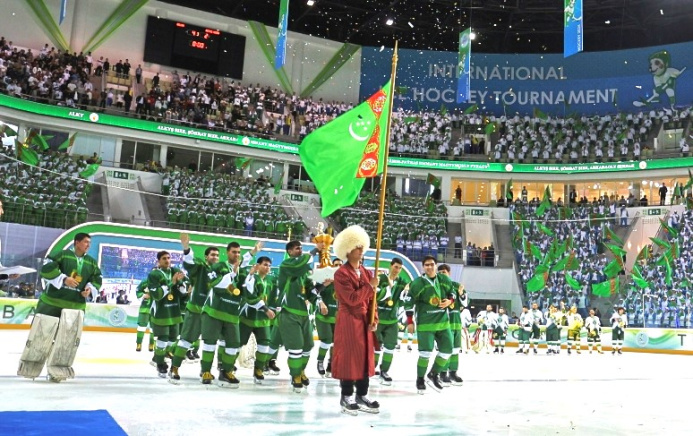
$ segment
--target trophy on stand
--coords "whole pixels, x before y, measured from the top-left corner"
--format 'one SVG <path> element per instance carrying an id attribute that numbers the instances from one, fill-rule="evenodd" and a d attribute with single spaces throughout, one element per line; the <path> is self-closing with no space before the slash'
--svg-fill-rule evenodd
<path id="1" fill-rule="evenodd" d="M 314 269 L 311 278 L 315 283 L 321 283 L 327 280 L 332 280 L 337 269 L 338 268 L 333 267 L 330 256 L 330 248 L 334 240 L 334 239 L 331 235 L 324 232 L 324 224 L 320 221 L 317 226 L 317 234 L 312 241 L 314 243 L 324 243 L 324 248 L 318 253 L 319 262 L 318 267 Z"/>

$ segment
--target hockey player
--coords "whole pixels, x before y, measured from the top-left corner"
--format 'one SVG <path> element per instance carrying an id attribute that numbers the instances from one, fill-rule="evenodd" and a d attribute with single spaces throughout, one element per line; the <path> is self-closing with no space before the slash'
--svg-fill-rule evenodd
<path id="1" fill-rule="evenodd" d="M 532 308 L 531 313 L 534 318 L 530 339 L 530 344 L 532 345 L 534 354 L 538 354 L 538 346 L 541 339 L 541 331 L 540 326 L 544 323 L 544 319 L 543 314 L 538 307 L 538 303 L 532 303 Z"/>
<path id="2" fill-rule="evenodd" d="M 263 256 L 257 259 L 257 263 L 252 267 L 244 283 L 247 293 L 241 310 L 240 323 L 240 345 L 246 345 L 252 333 L 254 334 L 257 345 L 253 375 L 255 383 L 262 384 L 264 377 L 265 358 L 269 350 L 270 335 L 269 328 L 271 320 L 275 318 L 275 313 L 266 305 L 266 301 L 276 286 L 272 278 L 269 274 L 271 266 L 271 261 L 269 257 Z"/>
<path id="3" fill-rule="evenodd" d="M 324 287 L 318 296 L 317 301 L 315 317 L 316 330 L 320 341 L 320 347 L 318 351 L 317 362 L 317 370 L 320 375 L 330 377 L 331 375 L 331 365 L 332 349 L 337 309 L 338 310 L 333 281 L 326 282 Z M 334 258 L 331 265 L 335 268 L 339 268 L 343 263 L 341 259 Z M 329 351 L 330 358 L 325 369 L 324 360 Z"/>
<path id="4" fill-rule="evenodd" d="M 282 300 L 282 313 L 279 319 L 278 326 L 282 341 L 289 354 L 288 363 L 293 389 L 295 393 L 300 393 L 303 387 L 309 385 L 309 380 L 305 372 L 313 345 L 313 332 L 305 302 L 316 303 L 316 294 L 312 291 L 313 287 L 318 288 L 318 294 L 322 291 L 323 284 L 314 285 L 308 277 L 313 265 L 313 256 L 324 249 L 324 243 L 318 243 L 310 254 L 303 254 L 301 242 L 294 240 L 286 244 L 286 251 L 289 257 L 280 264 L 278 286 L 283 293 Z"/>
<path id="5" fill-rule="evenodd" d="M 497 341 L 494 353 L 504 354 L 504 350 L 506 341 L 507 334 L 510 322 L 504 308 L 500 307 L 499 311 L 495 325 L 494 332 L 494 339 Z"/>
<path id="6" fill-rule="evenodd" d="M 549 310 L 546 315 L 546 330 L 547 354 L 558 354 L 560 346 L 560 331 L 562 315 L 553 304 L 549 306 Z"/>
<path id="7" fill-rule="evenodd" d="M 403 266 L 402 260 L 396 257 L 392 259 L 388 274 L 380 274 L 379 278 L 378 291 L 376 297 L 377 301 L 379 322 L 376 334 L 379 343 L 382 348 L 382 361 L 380 364 L 380 383 L 389 386 L 392 382 L 389 372 L 398 338 L 398 312 L 400 307 L 402 294 L 407 286 L 407 282 L 400 276 Z M 377 365 L 380 358 L 380 351 L 376 351 L 375 356 L 375 364 Z"/>
<path id="8" fill-rule="evenodd" d="M 150 318 L 150 311 L 152 300 L 149 294 L 147 279 L 143 279 L 139 284 L 136 291 L 137 298 L 140 299 L 140 305 L 137 324 L 136 349 L 137 353 L 141 351 L 143 339 L 146 332 L 148 330 Z M 149 352 L 154 351 L 155 337 L 150 327 L 149 346 Z"/>
<path id="9" fill-rule="evenodd" d="M 464 294 L 463 301 L 467 301 L 467 305 L 465 305 L 462 311 L 461 316 L 462 333 L 461 342 L 462 347 L 467 354 L 471 348 L 470 339 L 469 328 L 473 322 L 472 318 L 471 313 L 468 308 L 469 300 L 466 294 L 466 291 L 463 290 Z"/>
<path id="10" fill-rule="evenodd" d="M 152 299 L 151 317 L 150 321 L 156 338 L 156 347 L 153 360 L 156 364 L 159 377 L 166 378 L 168 367 L 164 360 L 166 351 L 178 337 L 180 324 L 182 323 L 181 304 L 180 300 L 188 294 L 187 279 L 184 273 L 175 267 L 171 267 L 171 255 L 166 251 L 159 251 L 157 255 L 158 267 L 151 271 L 147 279 L 149 292 Z"/>
<path id="11" fill-rule="evenodd" d="M 184 255 L 183 259 L 184 267 L 188 273 L 193 289 L 185 308 L 186 313 L 181 330 L 180 338 L 175 347 L 171 361 L 171 372 L 176 376 L 182 362 L 186 357 L 190 362 L 199 361 L 200 357 L 193 345 L 198 342 L 201 331 L 201 312 L 209 290 L 208 284 L 212 266 L 219 261 L 219 250 L 215 247 L 209 247 L 205 250 L 204 259 L 195 258 L 194 253 L 190 246 L 190 236 L 186 233 L 180 233 L 180 239 Z M 176 380 L 174 375 L 173 380 Z"/>
<path id="12" fill-rule="evenodd" d="M 452 337 L 447 309 L 453 302 L 447 296 L 454 292 L 451 280 L 445 275 L 436 273 L 436 260 L 431 256 L 425 256 L 422 262 L 425 274 L 412 281 L 409 292 L 415 307 L 418 340 L 419 356 L 417 367 L 417 374 L 416 387 L 419 394 L 424 394 L 427 382 L 435 391 L 440 392 L 443 387 L 438 376 L 445 368 L 452 351 Z M 427 375 L 427 380 L 424 380 L 428 366 L 429 359 L 436 343 L 438 347 L 438 353 L 431 370 Z"/>
<path id="13" fill-rule="evenodd" d="M 571 306 L 570 310 L 566 318 L 568 326 L 568 354 L 571 354 L 571 348 L 575 347 L 577 354 L 580 354 L 581 345 L 580 344 L 581 339 L 580 334 L 583 324 L 582 316 L 578 312 L 577 306 Z"/>
<path id="14" fill-rule="evenodd" d="M 461 308 L 468 306 L 468 301 L 464 286 L 459 283 L 452 281 L 453 292 L 448 297 L 452 302 L 448 308 L 451 333 L 453 339 L 452 352 L 445 369 L 440 376 L 441 382 L 445 387 L 451 384 L 455 386 L 461 386 L 464 380 L 456 373 L 459 369 L 459 354 L 461 349 L 462 333 Z M 450 277 L 450 267 L 446 264 L 442 264 L 438 266 L 438 272 Z"/>
<path id="15" fill-rule="evenodd" d="M 624 339 L 625 331 L 628 325 L 628 319 L 625 313 L 625 309 L 622 307 L 618 307 L 616 312 L 611 316 L 610 321 L 612 324 L 612 354 L 619 353 L 617 354 L 622 354 L 622 348 Z"/>
<path id="16" fill-rule="evenodd" d="M 587 330 L 587 338 L 589 353 L 592 354 L 592 348 L 596 343 L 596 349 L 599 354 L 603 354 L 601 347 L 601 323 L 599 318 L 595 314 L 595 310 L 590 308 L 589 315 L 585 321 L 585 326 Z"/>
<path id="17" fill-rule="evenodd" d="M 46 363 L 49 381 L 58 382 L 74 377 L 73 363 L 81 336 L 86 299 L 90 295 L 95 295 L 99 292 L 102 282 L 101 272 L 95 259 L 87 254 L 91 243 L 91 235 L 84 233 L 77 233 L 74 238 L 74 245 L 73 249 L 52 253 L 46 258 L 40 272 L 41 277 L 47 282 L 46 290 L 39 298 L 26 347 L 19 362 L 18 375 L 32 379 L 38 376 Z"/>
<path id="18" fill-rule="evenodd" d="M 519 335 L 519 350 L 515 353 L 520 353 L 529 354 L 529 342 L 532 329 L 534 322 L 534 318 L 533 313 L 529 312 L 529 308 L 525 303 L 522 308 L 522 312 L 519 318 L 519 327 L 518 331 Z"/>
<path id="19" fill-rule="evenodd" d="M 497 315 L 493 310 L 493 306 L 488 304 L 485 311 L 481 311 L 477 314 L 478 334 L 475 335 L 477 338 L 474 349 L 476 353 L 486 348 L 486 353 L 489 354 L 490 350 L 493 332 L 494 331 L 497 319 Z"/>
<path id="20" fill-rule="evenodd" d="M 203 308 L 201 327 L 203 343 L 203 353 L 201 363 L 201 383 L 210 385 L 214 378 L 211 373 L 212 364 L 217 341 L 223 338 L 224 348 L 222 356 L 222 367 L 219 373 L 219 386 L 223 387 L 238 388 L 239 382 L 235 376 L 233 368 L 241 345 L 239 324 L 240 320 L 240 310 L 244 295 L 247 291 L 244 286 L 248 271 L 247 265 L 252 258 L 245 257 L 241 263 L 241 245 L 234 241 L 227 244 L 227 261 L 219 262 L 212 267 L 210 286 L 210 290 Z"/>

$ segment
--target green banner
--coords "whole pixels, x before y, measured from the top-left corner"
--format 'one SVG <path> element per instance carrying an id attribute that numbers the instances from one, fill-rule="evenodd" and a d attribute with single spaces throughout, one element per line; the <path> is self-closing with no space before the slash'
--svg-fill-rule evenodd
<path id="1" fill-rule="evenodd" d="M 0 106 L 34 114 L 110 126 L 203 140 L 264 150 L 297 155 L 299 148 L 298 144 L 269 140 L 247 136 L 142 120 L 114 115 L 85 111 L 58 106 L 42 104 L 0 94 Z M 693 167 L 693 157 L 655 159 L 646 161 L 572 164 L 517 164 L 485 162 L 459 161 L 390 157 L 388 161 L 388 166 L 428 170 L 492 172 L 499 173 L 572 174 L 589 173 L 601 173 L 686 168 Z"/>
<path id="2" fill-rule="evenodd" d="M 85 313 L 84 322 L 84 326 L 89 327 L 135 329 L 137 324 L 139 305 L 115 305 L 88 303 Z M 0 329 L 3 324 L 25 324 L 28 326 L 33 318 L 35 310 L 38 300 L 33 300 L 9 298 L 0 298 Z"/>

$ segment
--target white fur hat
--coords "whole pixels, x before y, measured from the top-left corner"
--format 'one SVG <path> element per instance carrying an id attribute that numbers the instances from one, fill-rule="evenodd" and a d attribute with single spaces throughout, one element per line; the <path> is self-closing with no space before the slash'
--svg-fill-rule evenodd
<path id="1" fill-rule="evenodd" d="M 347 254 L 357 247 L 361 246 L 364 250 L 364 252 L 370 248 L 370 239 L 366 231 L 361 227 L 356 224 L 345 229 L 337 235 L 333 243 L 333 249 L 336 257 L 345 261 L 347 258 Z"/>

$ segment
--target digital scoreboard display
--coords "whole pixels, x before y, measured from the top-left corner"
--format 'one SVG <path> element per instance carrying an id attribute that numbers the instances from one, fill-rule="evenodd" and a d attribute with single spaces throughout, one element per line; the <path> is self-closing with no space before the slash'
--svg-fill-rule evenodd
<path id="1" fill-rule="evenodd" d="M 144 61 L 173 67 L 188 71 L 206 73 L 238 79 L 242 79 L 245 47 L 245 36 L 223 32 L 217 29 L 149 16 L 148 18 L 144 54 Z"/>
<path id="2" fill-rule="evenodd" d="M 219 30 L 204 28 L 176 21 L 173 48 L 173 53 L 185 56 L 197 57 L 197 58 L 216 61 L 219 55 L 219 45 L 221 38 L 221 33 Z"/>

